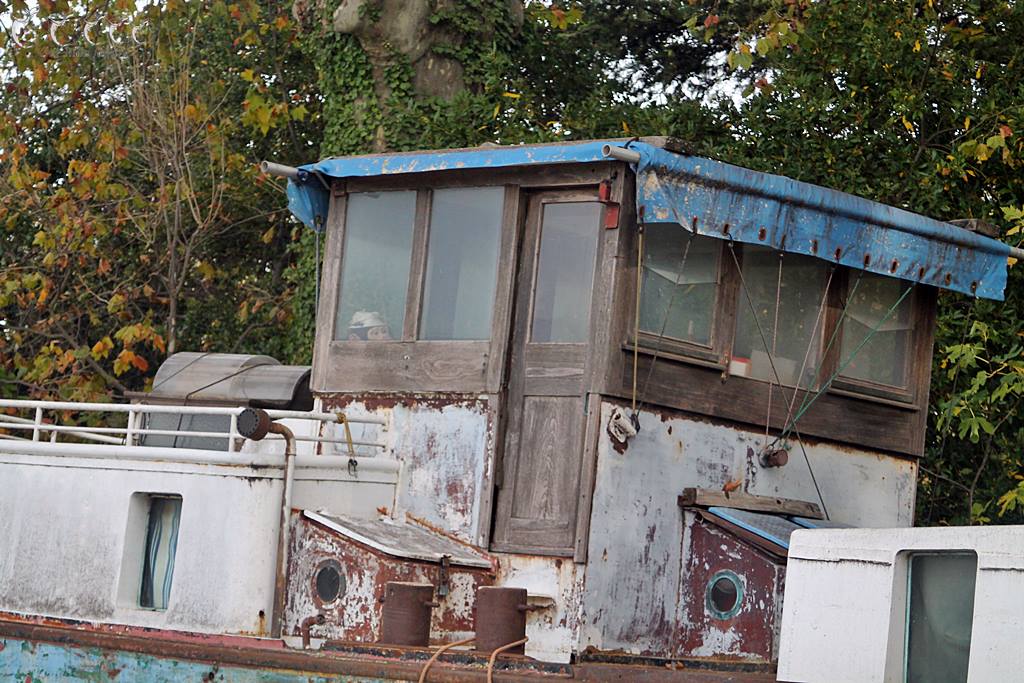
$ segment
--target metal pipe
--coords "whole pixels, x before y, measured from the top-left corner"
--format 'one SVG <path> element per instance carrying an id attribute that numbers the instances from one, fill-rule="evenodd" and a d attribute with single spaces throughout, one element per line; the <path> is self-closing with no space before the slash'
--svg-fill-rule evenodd
<path id="1" fill-rule="evenodd" d="M 608 157 L 634 164 L 639 162 L 641 157 L 639 153 L 634 150 L 610 144 L 604 144 L 602 148 L 602 155 Z"/>
<path id="2" fill-rule="evenodd" d="M 276 163 L 266 160 L 260 161 L 260 170 L 265 173 L 276 176 L 297 179 L 301 176 L 299 169 L 294 167 Z"/>
<path id="3" fill-rule="evenodd" d="M 274 597 L 274 607 L 272 615 L 271 632 L 273 637 L 280 639 L 282 632 L 287 582 L 287 568 L 289 553 L 292 490 L 294 477 L 296 447 L 293 433 L 287 426 L 274 422 L 269 425 L 268 432 L 284 436 L 286 442 L 285 455 L 285 466 L 278 547 Z"/>
<path id="4" fill-rule="evenodd" d="M 311 633 L 310 633 L 312 625 L 321 625 L 325 623 L 326 619 L 323 613 L 318 613 L 317 615 L 308 617 L 301 622 L 300 631 L 302 639 L 302 645 L 303 649 L 310 649 Z"/>
<path id="5" fill-rule="evenodd" d="M 135 411 L 147 414 L 172 414 L 239 415 L 247 409 L 240 407 L 212 407 L 140 403 L 136 404 L 122 404 L 87 402 L 30 400 L 26 399 L 0 399 L 0 408 L 12 408 L 24 410 L 39 409 L 60 411 L 126 413 Z M 266 413 L 273 419 L 303 419 L 334 423 L 340 422 L 339 414 L 328 412 L 277 410 L 267 410 Z M 370 417 L 345 417 L 349 423 L 388 425 L 384 418 Z"/>
<path id="6" fill-rule="evenodd" d="M 44 432 L 50 431 L 52 433 L 59 431 L 67 431 L 71 434 L 90 441 L 115 445 L 124 445 L 123 439 L 106 436 L 94 435 L 80 431 L 76 428 L 73 432 L 63 428 L 59 429 L 48 429 L 45 422 L 39 431 Z M 12 422 L 29 425 L 34 424 L 33 420 L 16 416 L 4 415 L 1 419 L 4 423 Z M 5 424 L 0 423 L 0 428 L 6 428 Z M 17 427 L 11 427 L 16 429 Z"/>
<path id="7" fill-rule="evenodd" d="M 1020 260 L 1024 260 L 1024 248 L 1010 246 L 1010 257 Z"/>
<path id="8" fill-rule="evenodd" d="M 267 479 L 277 478 L 271 472 L 282 467 L 280 455 L 255 453 L 251 454 L 184 448 L 141 446 L 111 448 L 105 444 L 75 443 L 62 442 L 55 444 L 45 441 L 33 442 L 29 439 L 1 438 L 0 443 L 0 453 L 29 457 L 38 456 L 61 458 L 81 458 L 114 462 L 123 461 L 168 462 L 187 464 L 217 465 L 258 468 L 265 471 Z M 363 481 L 390 481 L 396 476 L 400 466 L 397 460 L 378 457 L 360 457 L 358 468 Z M 319 469 L 344 471 L 349 461 L 349 456 L 321 455 L 298 455 L 295 459 L 296 468 Z M 133 467 L 130 463 L 123 467 Z"/>
<path id="9" fill-rule="evenodd" d="M 0 421 L 0 428 L 20 430 L 37 430 L 41 433 L 47 432 L 56 433 L 66 433 L 79 436 L 86 439 L 119 445 L 136 445 L 111 437 L 102 438 L 91 435 L 114 434 L 126 434 L 130 431 L 131 436 L 177 436 L 186 437 L 228 439 L 231 435 L 225 432 L 177 430 L 141 429 L 128 430 L 128 428 L 112 427 L 86 427 L 43 424 L 39 426 L 30 421 L 23 423 L 5 415 Z M 348 439 L 328 438 L 313 436 L 295 436 L 294 441 L 326 443 L 348 444 Z M 351 441 L 353 445 L 386 449 L 386 444 L 379 442 Z M 229 448 L 227 452 L 235 452 Z"/>

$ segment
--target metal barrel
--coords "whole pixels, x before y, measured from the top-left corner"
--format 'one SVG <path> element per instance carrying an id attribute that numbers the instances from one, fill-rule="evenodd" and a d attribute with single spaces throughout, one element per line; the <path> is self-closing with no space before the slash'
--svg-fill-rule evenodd
<path id="1" fill-rule="evenodd" d="M 527 590 L 522 588 L 492 587 L 480 587 L 476 593 L 475 614 L 476 650 L 482 652 L 491 652 L 500 647 L 524 638 L 526 630 Z M 524 654 L 524 644 L 505 651 L 510 654 Z"/>
<path id="2" fill-rule="evenodd" d="M 383 599 L 382 622 L 380 636 L 378 642 L 383 644 L 427 647 L 429 642 L 434 587 L 430 584 L 424 584 L 404 582 L 387 582 Z"/>

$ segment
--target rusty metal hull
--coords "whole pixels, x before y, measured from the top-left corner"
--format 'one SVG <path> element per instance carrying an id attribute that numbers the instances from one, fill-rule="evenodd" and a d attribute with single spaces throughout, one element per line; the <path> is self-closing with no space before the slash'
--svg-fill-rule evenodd
<path id="1" fill-rule="evenodd" d="M 281 641 L 244 637 L 217 636 L 22 618 L 16 615 L 0 614 L 0 679 L 20 681 L 136 680 L 153 682 L 199 680 L 245 683 L 252 681 L 283 683 L 319 682 L 370 683 L 416 680 L 432 651 L 424 648 L 382 648 L 355 644 L 317 652 L 287 649 Z M 770 674 L 745 672 L 672 669 L 661 666 L 638 666 L 591 663 L 572 665 L 543 664 L 523 657 L 502 657 L 495 668 L 495 682 L 562 680 L 603 682 L 630 681 L 653 683 L 768 683 L 776 679 Z M 482 683 L 487 680 L 486 657 L 456 653 L 443 655 L 431 669 L 427 681 L 455 683 Z"/>

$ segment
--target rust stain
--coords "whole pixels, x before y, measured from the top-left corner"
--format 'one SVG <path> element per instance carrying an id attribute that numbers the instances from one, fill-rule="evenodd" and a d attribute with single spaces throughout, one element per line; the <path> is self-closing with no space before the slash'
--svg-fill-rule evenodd
<path id="1" fill-rule="evenodd" d="M 295 532 L 290 559 L 288 593 L 285 614 L 285 633 L 300 635 L 302 621 L 319 613 L 324 615 L 325 622 L 317 632 L 330 640 L 369 643 L 379 638 L 384 588 L 389 581 L 427 583 L 437 586 L 440 581 L 440 565 L 430 562 L 392 557 L 320 526 L 314 522 L 299 518 L 294 523 Z M 434 594 L 438 607 L 434 608 L 431 623 L 431 642 L 442 642 L 459 638 L 473 631 L 473 598 L 478 587 L 494 584 L 494 572 L 486 569 L 451 566 L 448 570 L 449 593 L 444 596 Z M 323 605 L 315 595 L 315 571 L 328 558 L 338 563 L 345 581 L 344 591 L 336 601 Z"/>
<path id="2" fill-rule="evenodd" d="M 685 554 L 684 581 L 681 585 L 677 657 L 704 657 L 772 662 L 777 658 L 777 643 L 785 570 L 784 559 L 775 558 L 730 534 L 687 512 L 689 549 Z M 713 578 L 721 571 L 727 571 L 739 578 L 742 588 L 739 611 L 727 618 L 720 618 L 712 613 L 708 604 L 708 587 Z"/>
<path id="3" fill-rule="evenodd" d="M 361 404 L 367 411 L 386 410 L 401 406 L 409 408 L 420 407 L 439 409 L 450 406 L 460 406 L 470 408 L 480 408 L 479 394 L 451 393 L 445 392 L 415 393 L 364 392 L 362 393 L 328 394 L 318 394 L 326 411 L 343 409 L 353 404 Z"/>

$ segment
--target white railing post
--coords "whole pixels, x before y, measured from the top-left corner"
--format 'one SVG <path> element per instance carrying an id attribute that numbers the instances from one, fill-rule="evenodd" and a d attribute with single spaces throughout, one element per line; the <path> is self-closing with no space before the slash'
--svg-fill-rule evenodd
<path id="1" fill-rule="evenodd" d="M 125 446 L 134 446 L 135 419 L 136 413 L 133 411 L 128 411 L 127 424 L 125 439 Z"/>
<path id="2" fill-rule="evenodd" d="M 32 441 L 39 441 L 40 437 L 40 431 L 39 427 L 42 425 L 43 413 L 43 407 L 37 407 L 35 411 L 34 427 L 32 434 Z"/>
<path id="3" fill-rule="evenodd" d="M 236 452 L 236 439 L 238 435 L 237 426 L 237 414 L 232 414 L 230 418 L 229 435 L 228 452 L 232 453 Z"/>

